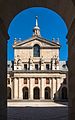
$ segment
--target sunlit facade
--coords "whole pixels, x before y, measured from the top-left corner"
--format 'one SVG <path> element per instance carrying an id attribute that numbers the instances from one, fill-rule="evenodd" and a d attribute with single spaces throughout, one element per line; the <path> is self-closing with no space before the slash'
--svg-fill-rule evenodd
<path id="1" fill-rule="evenodd" d="M 10 67 L 7 67 L 12 69 L 8 69 L 7 78 L 7 99 L 16 100 L 67 100 L 68 96 L 68 70 L 65 61 L 60 61 L 59 54 L 60 46 L 59 39 L 58 41 L 54 41 L 54 38 L 52 41 L 48 40 L 47 40 L 41 36 L 40 29 L 38 25 L 38 17 L 36 17 L 36 24 L 34 28 L 33 29 L 33 33 L 32 37 L 26 40 L 22 40 L 20 41 L 15 39 L 14 42 L 13 49 L 14 47 L 14 63 L 10 62 L 8 66 Z"/>

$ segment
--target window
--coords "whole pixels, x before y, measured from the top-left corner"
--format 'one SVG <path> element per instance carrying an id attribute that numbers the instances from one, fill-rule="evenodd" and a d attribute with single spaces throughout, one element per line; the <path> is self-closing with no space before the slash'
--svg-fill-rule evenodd
<path id="1" fill-rule="evenodd" d="M 46 64 L 46 70 L 49 70 L 49 64 Z"/>
<path id="2" fill-rule="evenodd" d="M 46 84 L 50 84 L 50 82 L 49 78 L 46 78 Z"/>
<path id="3" fill-rule="evenodd" d="M 35 64 L 35 70 L 38 70 L 38 64 Z"/>
<path id="4" fill-rule="evenodd" d="M 40 46 L 36 44 L 35 46 L 34 44 L 33 51 L 33 56 L 36 57 L 40 57 Z"/>
<path id="5" fill-rule="evenodd" d="M 27 84 L 27 78 L 24 78 L 24 84 Z"/>
<path id="6" fill-rule="evenodd" d="M 38 84 L 38 78 L 35 78 L 35 84 Z"/>
<path id="7" fill-rule="evenodd" d="M 24 69 L 27 70 L 27 64 L 24 64 Z"/>
<path id="8" fill-rule="evenodd" d="M 7 84 L 10 84 L 10 80 L 11 79 L 7 78 Z"/>

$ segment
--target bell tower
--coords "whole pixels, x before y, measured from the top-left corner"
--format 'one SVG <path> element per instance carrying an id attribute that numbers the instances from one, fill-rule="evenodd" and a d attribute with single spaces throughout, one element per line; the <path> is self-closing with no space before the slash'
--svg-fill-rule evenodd
<path id="1" fill-rule="evenodd" d="M 38 25 L 38 16 L 36 16 L 36 24 L 34 28 L 33 29 L 33 36 L 41 36 L 40 33 L 40 29 Z"/>

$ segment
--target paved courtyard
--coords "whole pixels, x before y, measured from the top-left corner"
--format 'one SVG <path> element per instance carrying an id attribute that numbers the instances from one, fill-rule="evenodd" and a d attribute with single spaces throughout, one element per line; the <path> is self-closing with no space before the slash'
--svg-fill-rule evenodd
<path id="1" fill-rule="evenodd" d="M 12 107 L 12 105 L 8 105 L 8 120 L 68 120 L 68 109 L 67 105 L 63 104 L 64 103 L 60 103 L 48 102 L 49 103 L 44 102 L 40 103 L 41 102 L 36 102 L 32 104 L 33 103 L 29 104 L 26 102 L 26 106 L 24 102 L 23 101 L 24 106 L 21 107 L 19 103 L 18 107 L 17 104 Z"/>

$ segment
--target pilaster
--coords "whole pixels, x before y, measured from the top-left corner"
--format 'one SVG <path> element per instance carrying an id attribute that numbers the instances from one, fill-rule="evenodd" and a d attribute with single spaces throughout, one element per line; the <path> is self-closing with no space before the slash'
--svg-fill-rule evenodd
<path id="1" fill-rule="evenodd" d="M 51 77 L 51 100 L 53 100 L 53 79 Z"/>
<path id="2" fill-rule="evenodd" d="M 42 100 L 46 99 L 44 97 L 44 82 L 45 78 L 40 78 L 40 99 Z"/>
<path id="3" fill-rule="evenodd" d="M 57 79 L 53 78 L 53 99 L 57 98 L 56 97 L 56 80 Z"/>
<path id="4" fill-rule="evenodd" d="M 34 78 L 30 78 L 29 81 L 29 99 L 32 100 L 33 100 L 33 86 Z"/>
<path id="5" fill-rule="evenodd" d="M 14 98 L 16 101 L 19 97 L 19 89 L 18 78 L 14 78 Z"/>
<path id="6" fill-rule="evenodd" d="M 22 84 L 23 78 L 19 78 L 18 80 L 19 86 L 19 98 L 20 100 L 23 99 L 23 95 L 22 88 Z"/>

